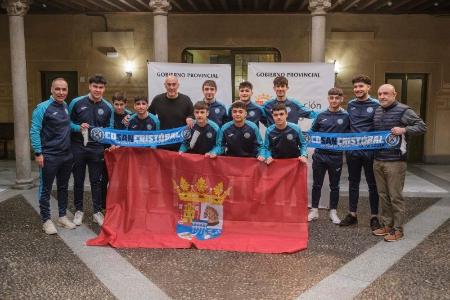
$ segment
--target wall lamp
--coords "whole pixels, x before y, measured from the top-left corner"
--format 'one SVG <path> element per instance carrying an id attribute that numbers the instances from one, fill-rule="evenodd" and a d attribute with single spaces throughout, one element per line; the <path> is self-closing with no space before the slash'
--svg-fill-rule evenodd
<path id="1" fill-rule="evenodd" d="M 126 61 L 124 65 L 125 72 L 127 77 L 130 78 L 132 77 L 134 69 L 134 63 L 131 61 Z"/>

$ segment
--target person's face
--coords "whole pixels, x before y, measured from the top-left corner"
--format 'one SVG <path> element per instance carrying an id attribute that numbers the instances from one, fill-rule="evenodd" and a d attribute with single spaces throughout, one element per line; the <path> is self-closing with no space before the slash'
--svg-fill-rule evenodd
<path id="1" fill-rule="evenodd" d="M 148 103 L 145 101 L 138 101 L 134 103 L 134 108 L 137 113 L 141 115 L 146 113 L 146 112 L 148 108 Z"/>
<path id="2" fill-rule="evenodd" d="M 204 97 L 207 102 L 210 102 L 214 100 L 216 93 L 216 88 L 212 86 L 207 86 L 207 85 L 203 87 L 203 91 Z"/>
<path id="3" fill-rule="evenodd" d="M 51 94 L 54 100 L 55 99 L 57 102 L 62 103 L 67 98 L 68 92 L 68 87 L 67 82 L 66 82 L 62 80 L 58 80 L 54 82 L 53 83 L 51 87 Z"/>
<path id="4" fill-rule="evenodd" d="M 105 91 L 105 85 L 100 83 L 93 83 L 89 84 L 89 90 L 91 95 L 93 99 L 98 101 L 98 100 L 102 99 L 103 95 Z"/>
<path id="5" fill-rule="evenodd" d="M 365 83 L 361 82 L 355 82 L 353 85 L 353 91 L 356 98 L 360 99 L 364 99 L 368 97 L 368 94 L 371 86 Z"/>
<path id="6" fill-rule="evenodd" d="M 121 115 L 122 114 L 125 112 L 126 104 L 124 101 L 114 101 L 113 103 L 114 109 L 116 113 Z"/>
<path id="7" fill-rule="evenodd" d="M 278 98 L 281 98 L 279 99 L 286 97 L 286 94 L 289 88 L 287 85 L 276 85 L 278 86 L 274 86 L 274 90 Z"/>
<path id="8" fill-rule="evenodd" d="M 178 93 L 179 83 L 177 79 L 175 78 L 170 77 L 165 80 L 165 87 L 167 94 L 168 97 L 170 98 L 174 98 L 176 97 Z"/>
<path id="9" fill-rule="evenodd" d="M 201 125 L 205 124 L 207 121 L 208 114 L 208 110 L 206 109 L 194 109 L 194 115 L 196 122 L 200 124 Z"/>
<path id="10" fill-rule="evenodd" d="M 250 101 L 251 97 L 253 93 L 251 89 L 247 87 L 244 87 L 239 89 L 239 100 L 246 102 Z"/>
<path id="11" fill-rule="evenodd" d="M 378 98 L 382 107 L 388 107 L 394 103 L 397 94 L 393 88 L 389 86 L 383 85 L 378 90 Z"/>
<path id="12" fill-rule="evenodd" d="M 343 97 L 338 95 L 328 95 L 328 99 L 329 107 L 334 110 L 337 110 L 339 108 L 343 101 Z"/>
<path id="13" fill-rule="evenodd" d="M 272 114 L 274 121 L 275 125 L 282 126 L 285 124 L 286 124 L 287 117 L 288 115 L 286 111 L 284 110 L 279 110 L 277 111 L 273 111 Z"/>
<path id="14" fill-rule="evenodd" d="M 247 115 L 247 113 L 245 109 L 239 108 L 233 108 L 232 111 L 232 117 L 235 122 L 239 123 L 244 122 Z"/>

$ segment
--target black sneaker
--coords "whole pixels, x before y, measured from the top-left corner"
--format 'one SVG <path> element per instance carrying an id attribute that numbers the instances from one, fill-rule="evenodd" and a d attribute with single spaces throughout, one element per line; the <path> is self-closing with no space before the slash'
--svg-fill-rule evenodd
<path id="1" fill-rule="evenodd" d="M 339 224 L 339 226 L 347 226 L 354 225 L 358 223 L 357 218 L 358 217 L 351 215 L 353 214 L 348 214 Z"/>
<path id="2" fill-rule="evenodd" d="M 375 216 L 370 219 L 370 226 L 372 231 L 374 231 L 381 228 L 382 227 L 380 223 L 379 222 L 378 218 Z"/>

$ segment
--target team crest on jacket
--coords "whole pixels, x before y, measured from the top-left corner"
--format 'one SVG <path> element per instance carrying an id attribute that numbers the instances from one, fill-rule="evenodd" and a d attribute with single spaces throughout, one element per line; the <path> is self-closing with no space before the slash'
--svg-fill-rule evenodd
<path id="1" fill-rule="evenodd" d="M 147 130 L 152 130 L 152 125 L 151 124 L 147 124 Z"/>
<path id="2" fill-rule="evenodd" d="M 286 107 L 286 110 L 288 114 L 291 112 L 291 108 L 289 107 L 290 106 Z"/>
<path id="3" fill-rule="evenodd" d="M 101 108 L 98 109 L 98 114 L 101 115 L 105 114 L 104 113 L 104 110 Z"/>
<path id="4" fill-rule="evenodd" d="M 249 139 L 251 136 L 251 134 L 247 132 L 244 133 L 244 138 Z"/>
<path id="5" fill-rule="evenodd" d="M 223 203 L 230 194 L 231 188 L 225 189 L 223 182 L 220 182 L 213 187 L 209 186 L 206 179 L 201 177 L 191 185 L 184 177 L 180 177 L 179 183 L 173 180 L 174 189 L 178 197 L 178 204 L 179 216 L 176 227 L 177 235 L 181 238 L 190 240 L 194 238 L 201 240 L 206 240 L 219 237 L 223 230 L 223 218 L 224 212 L 223 207 Z"/>
<path id="6" fill-rule="evenodd" d="M 214 112 L 217 114 L 221 113 L 220 112 L 220 109 L 219 108 L 215 108 Z"/>
<path id="7" fill-rule="evenodd" d="M 92 139 L 93 140 L 98 142 L 102 140 L 104 140 L 103 139 L 105 135 L 103 129 L 98 127 L 96 127 L 91 130 L 90 135 Z"/>
<path id="8" fill-rule="evenodd" d="M 213 137 L 213 133 L 211 132 L 207 132 L 206 135 L 207 138 L 212 138 Z"/>
<path id="9" fill-rule="evenodd" d="M 374 111 L 373 107 L 369 107 L 365 110 L 369 113 L 372 113 Z"/>
<path id="10" fill-rule="evenodd" d="M 337 123 L 340 125 L 344 124 L 343 123 L 343 119 L 337 119 Z"/>
<path id="11" fill-rule="evenodd" d="M 255 112 L 254 111 L 250 111 L 249 114 L 250 117 L 254 117 L 255 116 Z"/>
<path id="12" fill-rule="evenodd" d="M 287 139 L 288 140 L 293 140 L 293 136 L 290 132 L 289 135 L 288 133 L 286 137 Z"/>

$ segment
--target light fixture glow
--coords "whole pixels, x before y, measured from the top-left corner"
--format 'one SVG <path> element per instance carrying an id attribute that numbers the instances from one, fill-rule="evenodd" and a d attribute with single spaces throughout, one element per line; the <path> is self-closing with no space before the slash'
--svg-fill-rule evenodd
<path id="1" fill-rule="evenodd" d="M 336 60 L 333 61 L 334 65 L 334 70 L 335 74 L 336 74 L 340 73 L 341 69 L 341 64 Z"/>
<path id="2" fill-rule="evenodd" d="M 134 69 L 134 63 L 131 61 L 126 61 L 124 65 L 124 67 L 126 74 L 128 77 L 132 77 L 132 76 Z"/>

